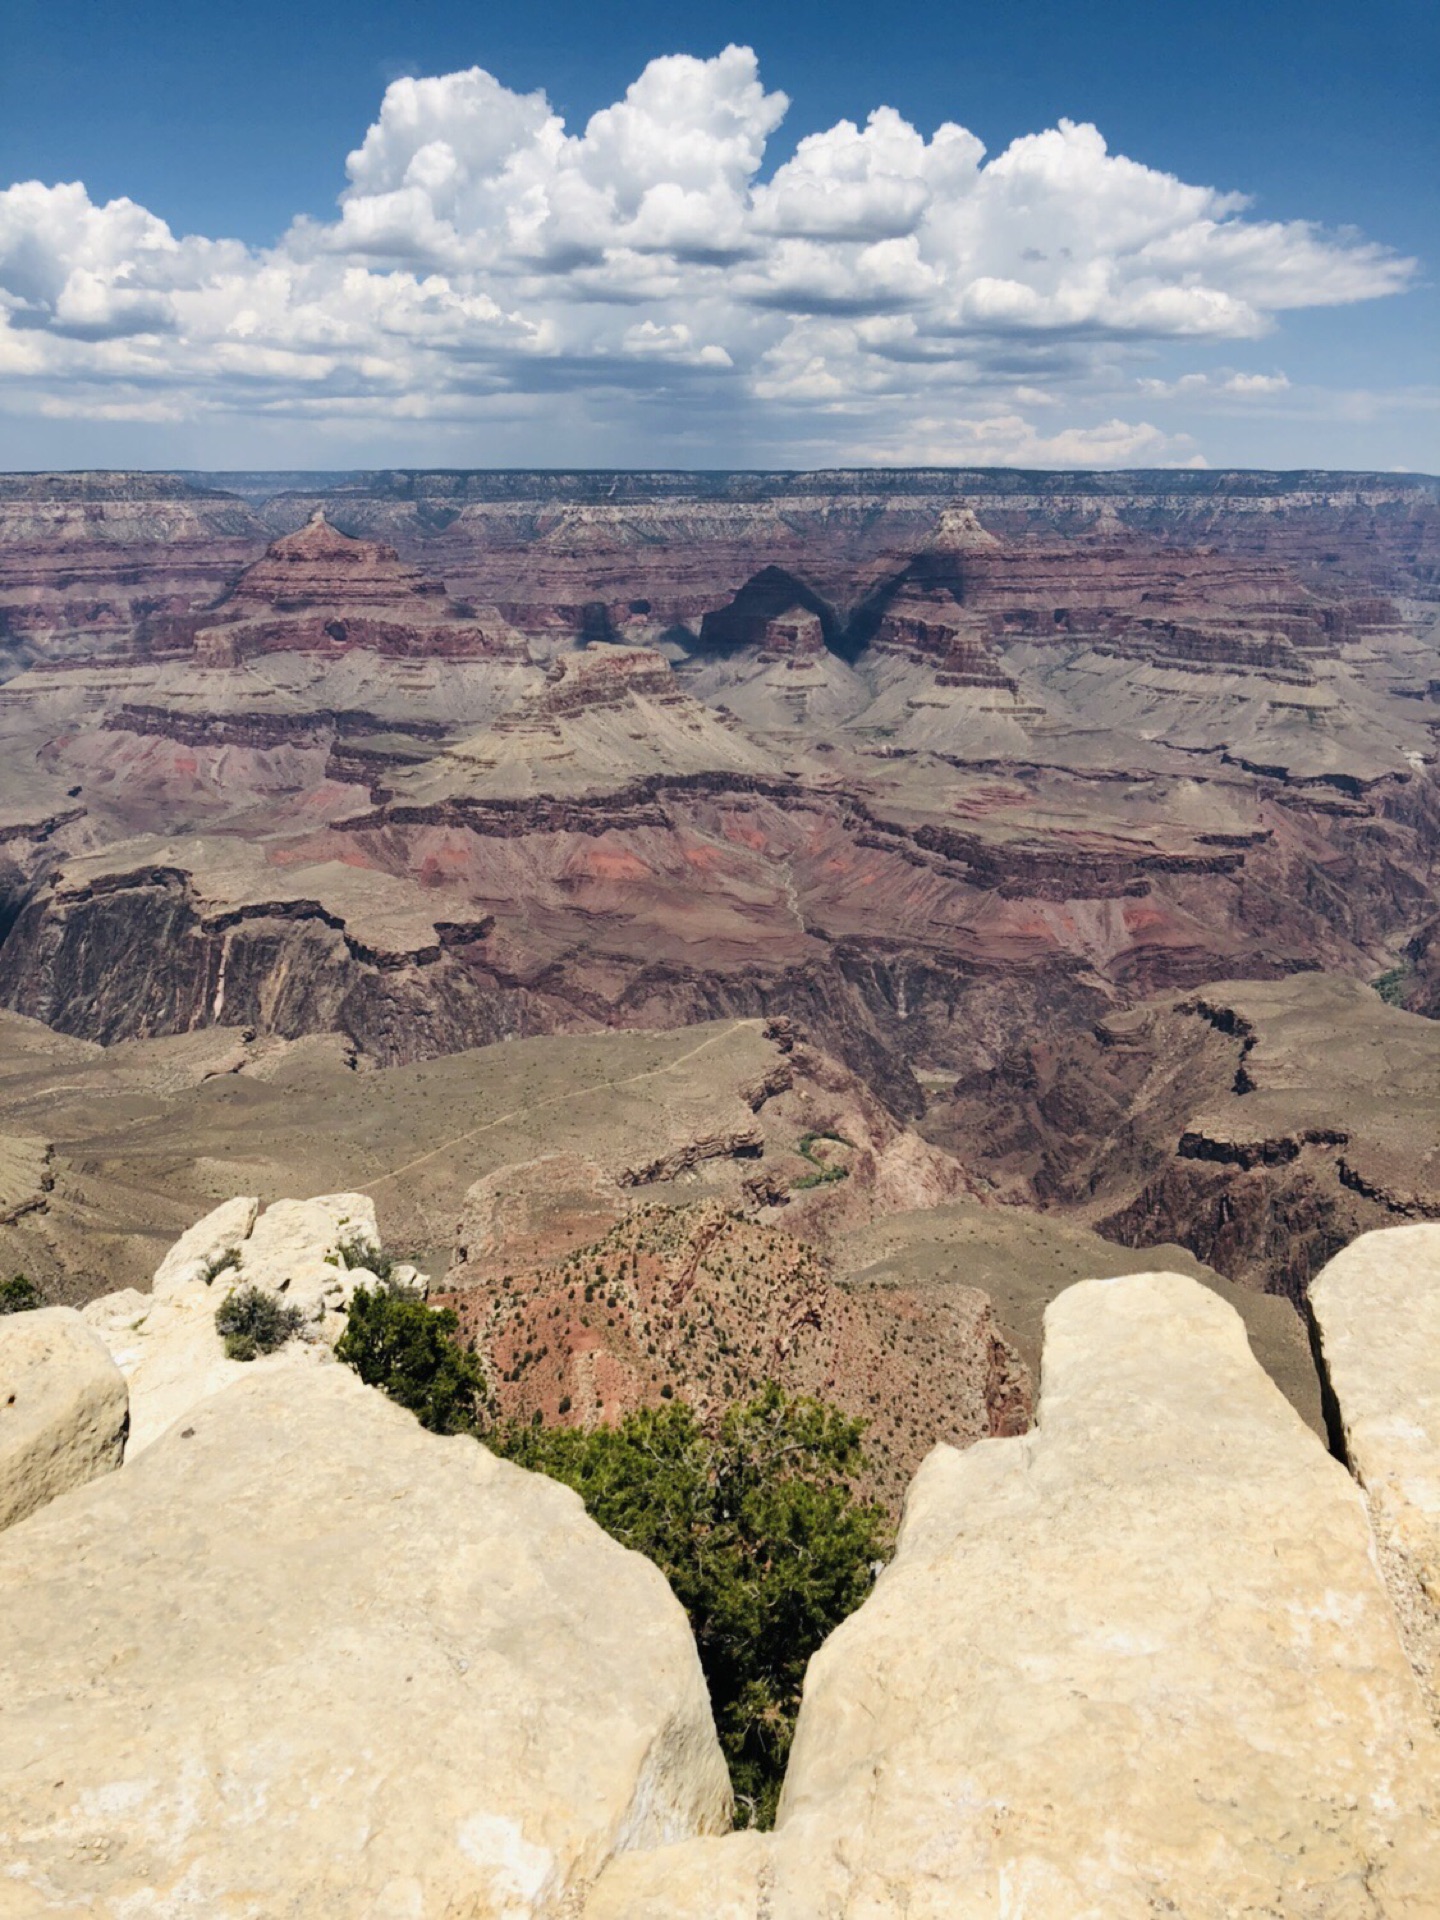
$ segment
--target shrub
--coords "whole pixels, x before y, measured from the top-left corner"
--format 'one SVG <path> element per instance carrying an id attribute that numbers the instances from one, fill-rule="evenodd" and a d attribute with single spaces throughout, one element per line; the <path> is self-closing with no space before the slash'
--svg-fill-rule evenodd
<path id="1" fill-rule="evenodd" d="M 383 1285 L 373 1290 L 358 1286 L 350 1302 L 346 1329 L 336 1346 L 337 1357 L 352 1366 L 365 1383 L 379 1388 L 416 1415 L 422 1425 L 437 1433 L 478 1432 L 484 1415 L 486 1385 L 478 1359 L 457 1344 L 458 1318 L 452 1309 L 435 1310 L 407 1292 Z"/>
<path id="2" fill-rule="evenodd" d="M 394 1271 L 397 1262 L 379 1246 L 356 1234 L 339 1245 L 338 1251 L 341 1262 L 347 1270 L 363 1269 L 373 1273 L 382 1286 L 398 1292 L 410 1292 L 393 1279 Z"/>
<path id="3" fill-rule="evenodd" d="M 223 1272 L 233 1269 L 238 1269 L 240 1258 L 239 1247 L 231 1247 L 218 1253 L 207 1260 L 202 1269 L 202 1277 L 208 1286 Z"/>
<path id="4" fill-rule="evenodd" d="M 1404 1008 L 1410 972 L 1409 964 L 1402 962 L 1381 974 L 1370 983 L 1383 1000 L 1393 1006 Z"/>
<path id="5" fill-rule="evenodd" d="M 276 1351 L 299 1332 L 303 1325 L 303 1315 L 297 1307 L 286 1304 L 276 1296 L 253 1286 L 244 1286 L 230 1293 L 215 1313 L 215 1324 L 224 1341 L 224 1352 L 229 1359 L 252 1362 L 258 1355 Z"/>
<path id="6" fill-rule="evenodd" d="M 0 1283 L 0 1316 L 37 1309 L 44 1305 L 44 1297 L 40 1288 L 21 1273 L 6 1281 Z"/>
<path id="7" fill-rule="evenodd" d="M 852 1144 L 842 1136 L 829 1132 L 812 1132 L 804 1135 L 797 1144 L 797 1153 L 814 1167 L 817 1171 L 792 1181 L 792 1190 L 805 1190 L 840 1181 L 849 1177 L 849 1169 L 839 1163 L 822 1161 L 813 1149 L 816 1141 L 828 1141 L 848 1147 Z"/>
<path id="8" fill-rule="evenodd" d="M 809 1657 L 864 1597 L 889 1543 L 883 1510 L 856 1498 L 848 1482 L 861 1465 L 862 1425 L 813 1400 L 788 1396 L 772 1384 L 748 1403 L 731 1409 L 715 1433 L 702 1429 L 691 1407 L 680 1401 L 630 1414 L 617 1426 L 588 1432 L 514 1424 L 488 1437 L 488 1444 L 518 1463 L 549 1474 L 579 1491 L 594 1519 L 623 1544 L 643 1552 L 661 1567 L 691 1618 L 743 1824 L 772 1825 Z"/>

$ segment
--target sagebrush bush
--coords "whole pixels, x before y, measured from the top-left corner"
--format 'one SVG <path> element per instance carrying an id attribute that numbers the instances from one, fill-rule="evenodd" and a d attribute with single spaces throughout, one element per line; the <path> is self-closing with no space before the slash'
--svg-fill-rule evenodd
<path id="1" fill-rule="evenodd" d="M 305 1319 L 299 1308 L 288 1305 L 276 1296 L 252 1285 L 235 1289 L 222 1303 L 215 1313 L 216 1328 L 223 1338 L 226 1357 L 240 1361 L 252 1361 L 260 1355 L 276 1351 L 301 1331 Z"/>
<path id="2" fill-rule="evenodd" d="M 0 1284 L 0 1315 L 10 1314 L 38 1309 L 44 1305 L 44 1297 L 40 1289 L 22 1273 Z"/>
<path id="3" fill-rule="evenodd" d="M 394 1271 L 398 1263 L 381 1247 L 356 1234 L 338 1245 L 337 1252 L 346 1270 L 368 1270 L 389 1290 L 400 1292 L 411 1292 L 394 1279 Z"/>

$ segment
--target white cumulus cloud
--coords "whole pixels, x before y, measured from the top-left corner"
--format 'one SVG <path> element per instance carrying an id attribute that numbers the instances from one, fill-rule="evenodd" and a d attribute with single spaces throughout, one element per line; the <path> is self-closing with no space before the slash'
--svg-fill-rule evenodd
<path id="1" fill-rule="evenodd" d="M 392 82 L 346 169 L 333 220 L 300 219 L 270 248 L 174 234 L 160 217 L 124 198 L 97 206 L 81 184 L 18 183 L 0 193 L 0 404 L 13 412 L 102 419 L 332 421 L 354 435 L 405 420 L 534 422 L 541 442 L 562 459 L 566 422 L 640 405 L 647 434 L 699 451 L 717 423 L 753 419 L 776 445 L 793 435 L 848 446 L 879 436 L 897 457 L 1094 460 L 1193 456 L 1151 426 L 1111 419 L 1035 431 L 1027 412 L 1098 391 L 1125 353 L 1167 343 L 1257 340 L 1289 309 L 1363 301 L 1404 289 L 1416 264 L 1360 237 L 1252 217 L 1244 196 L 1192 184 L 1110 151 L 1096 127 L 1069 122 L 1017 139 L 994 158 L 958 123 L 924 135 L 890 107 L 806 136 L 767 179 L 765 152 L 790 103 L 763 85 L 753 52 L 733 45 L 714 58 L 656 58 L 618 100 L 572 133 L 542 92 L 516 93 L 483 69 Z M 1263 398 L 1285 385 L 1279 374 L 1199 376 L 1231 397 Z M 1190 393 L 1183 380 L 1140 382 L 1157 399 Z"/>

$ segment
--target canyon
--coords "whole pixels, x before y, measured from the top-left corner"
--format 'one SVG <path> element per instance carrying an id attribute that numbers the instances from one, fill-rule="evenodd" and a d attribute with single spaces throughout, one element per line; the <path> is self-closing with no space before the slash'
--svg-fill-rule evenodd
<path id="1" fill-rule="evenodd" d="M 1434 1912 L 1440 1711 L 1434 1476 L 1440 1244 L 1440 479 L 1386 474 L 895 470 L 794 474 L 452 472 L 0 475 L 0 1272 L 34 1284 L 0 1320 L 0 1662 L 6 1673 L 0 1839 L 19 1912 L 220 1909 L 582 1920 L 1261 1911 L 1396 1920 Z M 854 1486 L 899 1534 L 893 1561 L 812 1660 L 774 1834 L 738 1833 L 695 1642 L 661 1573 L 599 1531 L 571 1494 L 499 1457 L 502 1432 L 605 1425 L 684 1402 L 707 1433 L 772 1382 L 864 1425 Z M 443 1309 L 482 1373 L 491 1444 L 423 1432 L 333 1356 L 358 1287 Z M 216 1302 L 253 1286 L 304 1331 L 254 1360 L 221 1345 Z"/>
<path id="2" fill-rule="evenodd" d="M 1235 1278 L 1295 1294 L 1348 1230 L 1432 1210 L 1433 1167 L 1333 1173 L 1358 1213 L 1277 1265 L 1196 1222 L 1231 1156 L 1186 1148 L 1173 1174 L 1091 1108 L 1130 1097 L 1108 1074 L 1134 1044 L 1097 1041 L 1137 1008 L 1230 982 L 1377 981 L 1412 1015 L 1434 1016 L 1440 690 L 1440 481 L 1382 474 L 915 472 L 808 474 L 9 475 L 0 487 L 0 1005 L 54 1033 L 108 1048 L 210 1032 L 332 1044 L 369 1069 L 416 1067 L 515 1039 L 788 1018 L 907 1127 L 962 1163 L 957 1192 L 1061 1210 L 1128 1241 L 1176 1238 Z M 1073 1166 L 1067 1132 L 1105 1137 L 1107 1209 Z"/>

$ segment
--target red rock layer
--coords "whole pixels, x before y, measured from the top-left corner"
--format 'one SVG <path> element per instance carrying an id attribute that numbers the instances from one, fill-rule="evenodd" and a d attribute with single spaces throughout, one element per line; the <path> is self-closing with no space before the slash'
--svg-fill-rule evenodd
<path id="1" fill-rule="evenodd" d="M 501 1416 L 588 1426 L 680 1394 L 707 1420 L 773 1379 L 790 1391 L 816 1394 L 866 1423 L 871 1487 L 896 1503 L 919 1461 L 939 1438 L 961 1445 L 992 1434 L 1024 1432 L 1030 1413 L 1029 1380 L 1022 1365 L 997 1331 L 986 1296 L 967 1288 L 850 1290 L 832 1285 L 815 1249 L 772 1227 L 708 1202 L 690 1208 L 641 1207 L 597 1243 L 551 1266 L 519 1271 L 471 1288 L 461 1267 L 438 1302 L 458 1309 L 465 1337 L 479 1348 Z"/>

